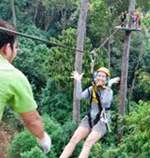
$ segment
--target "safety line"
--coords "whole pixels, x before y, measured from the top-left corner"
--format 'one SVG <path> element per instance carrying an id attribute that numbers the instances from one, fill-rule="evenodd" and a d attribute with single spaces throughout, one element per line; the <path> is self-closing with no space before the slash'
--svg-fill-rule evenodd
<path id="1" fill-rule="evenodd" d="M 84 51 L 73 48 L 60 44 L 51 42 L 47 40 L 39 38 L 35 36 L 28 35 L 17 31 L 12 31 L 14 30 L 7 29 L 3 27 L 0 27 L 0 31 L 4 31 L 16 34 L 17 35 L 18 35 L 31 39 L 39 41 L 47 44 L 51 46 L 54 45 L 52 46 L 57 46 L 68 49 L 74 51 L 81 52 L 79 53 L 84 53 Z"/>

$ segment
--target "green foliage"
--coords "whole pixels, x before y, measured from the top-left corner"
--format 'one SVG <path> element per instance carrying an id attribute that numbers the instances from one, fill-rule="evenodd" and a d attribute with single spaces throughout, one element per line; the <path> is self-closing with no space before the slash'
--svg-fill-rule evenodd
<path id="1" fill-rule="evenodd" d="M 72 80 L 70 77 L 72 71 L 74 70 L 75 52 L 74 50 L 65 49 L 60 47 L 53 47 L 50 52 L 50 54 L 48 58 L 48 61 L 47 66 L 50 68 L 49 71 L 50 76 L 55 78 L 62 82 L 64 88 L 69 89 L 72 91 Z M 69 47 L 74 47 L 76 42 L 76 29 L 74 29 L 70 28 L 63 32 L 63 35 L 59 36 L 58 39 L 51 38 L 51 42 L 58 43 L 58 44 L 60 43 Z M 88 53 L 85 53 L 84 57 L 83 58 L 83 71 L 85 71 L 87 75 L 89 74 L 90 64 L 90 58 Z M 85 41 L 85 51 L 90 50 L 92 46 L 89 38 L 86 38 Z M 55 61 L 55 65 L 54 63 Z"/>
<path id="2" fill-rule="evenodd" d="M 101 158 L 102 152 L 102 147 L 100 143 L 96 143 L 92 148 L 92 149 L 90 153 L 90 158 Z"/>
<path id="3" fill-rule="evenodd" d="M 54 0 L 56 1 L 52 0 L 40 0 L 42 3 L 46 8 L 47 9 L 54 7 L 56 8 L 59 7 L 61 8 L 64 3 L 62 0 Z"/>
<path id="4" fill-rule="evenodd" d="M 55 119 L 51 118 L 46 114 L 43 115 L 43 120 L 45 128 L 45 129 L 52 139 L 52 145 L 51 152 L 46 155 L 47 157 L 52 158 L 58 157 L 61 153 L 63 149 L 63 148 L 68 142 L 70 138 L 76 127 L 76 126 L 75 122 L 69 121 L 71 122 L 65 122 L 63 126 L 58 123 Z M 11 158 L 27 158 L 31 156 L 32 155 L 36 157 L 37 154 L 39 153 L 38 157 L 40 158 L 44 156 L 42 152 L 41 151 L 40 147 L 37 147 L 38 145 L 35 139 L 28 131 L 25 130 L 20 133 L 15 135 L 15 136 L 12 141 L 11 145 L 8 152 L 8 157 Z"/>
<path id="5" fill-rule="evenodd" d="M 79 7 L 79 1 L 73 0 L 66 1 L 58 0 L 40 0 L 38 4 L 39 4 L 39 6 L 36 18 L 36 22 L 37 26 L 39 26 L 43 29 L 48 30 L 50 35 L 51 35 L 54 37 L 58 36 L 61 32 L 63 30 L 64 30 L 69 27 L 72 22 L 72 16 L 73 18 L 75 14 L 75 23 L 77 20 L 76 12 L 77 13 L 79 12 L 77 11 Z M 45 13 L 43 15 L 43 11 L 44 9 Z M 42 23 L 40 22 L 41 20 L 42 22 Z M 42 17 L 41 15 L 42 13 Z M 40 8 L 42 9 L 39 9 Z M 74 23 L 73 24 L 74 26 Z"/>
<path id="6" fill-rule="evenodd" d="M 73 81 L 69 76 L 74 69 L 75 51 L 55 46 L 51 47 L 32 40 L 20 36 L 19 43 L 18 57 L 14 63 L 16 67 L 25 73 L 32 85 L 36 101 L 39 103 L 39 111 L 42 113 L 46 131 L 52 136 L 52 150 L 48 155 L 44 155 L 38 146 L 35 139 L 25 130 L 15 136 L 10 146 L 9 153 L 9 158 L 27 158 L 31 157 L 47 158 L 45 157 L 54 158 L 58 157 L 74 132 L 76 127 L 75 123 L 71 121 L 72 117 L 72 105 Z M 150 52 L 150 13 L 145 11 L 149 10 L 150 2 L 138 0 L 137 5 L 144 14 L 144 19 L 142 20 L 144 35 L 140 36 L 137 32 L 132 34 L 128 81 L 128 88 L 131 85 L 141 46 L 143 45 L 143 54 L 136 80 L 130 105 L 130 111 L 133 113 L 128 117 L 117 122 L 119 118 L 117 112 L 119 107 L 119 103 L 117 93 L 119 86 L 114 86 L 113 89 L 115 95 L 113 101 L 111 114 L 112 118 L 111 128 L 113 132 L 104 136 L 92 149 L 90 157 L 95 158 L 134 158 L 132 157 L 145 158 L 150 157 L 149 140 L 150 140 L 149 131 L 149 102 L 137 102 L 141 99 L 148 101 L 150 97 Z M 15 2 L 16 15 L 17 19 L 17 29 L 22 32 L 58 43 L 75 48 L 77 36 L 77 25 L 79 12 L 80 0 L 71 0 L 67 1 L 67 6 L 65 6 L 65 0 L 42 0 L 38 1 L 21 0 Z M 89 9 L 87 23 L 87 31 L 84 48 L 85 52 L 83 55 L 83 71 L 85 74 L 83 80 L 83 89 L 90 85 L 90 51 L 96 48 L 97 56 L 95 64 L 95 69 L 108 65 L 108 43 L 99 51 L 99 46 L 113 31 L 115 26 L 120 23 L 119 18 L 120 12 L 128 9 L 129 1 L 103 0 L 89 0 Z M 111 77 L 120 76 L 121 62 L 124 39 L 124 32 L 119 32 L 110 39 L 111 67 Z M 23 130 L 22 122 L 11 110 L 6 109 L 8 112 L 4 114 L 5 120 L 9 121 L 8 128 Z M 4 19 L 12 22 L 12 12 L 9 0 L 1 0 L 0 7 L 0 19 Z M 124 136 L 121 143 L 116 146 L 116 135 L 118 128 L 118 123 L 122 124 L 122 129 Z M 88 110 L 89 106 L 88 100 L 81 102 L 81 118 Z M 82 148 L 83 142 L 80 142 L 72 157 L 77 157 Z"/>
<path id="7" fill-rule="evenodd" d="M 49 68 L 46 63 L 47 63 L 47 56 L 49 56 L 50 51 L 48 47 L 44 44 L 39 44 L 38 42 L 21 37 L 20 39 L 19 37 L 19 46 L 18 53 L 17 57 L 14 62 L 14 65 L 25 74 L 28 78 L 30 82 L 33 86 L 35 97 L 38 102 L 40 99 L 41 88 L 45 86 L 49 75 Z M 30 27 L 27 27 L 23 29 L 29 34 L 34 34 L 42 38 L 45 36 L 42 33 L 42 31 L 34 26 L 30 25 Z"/>
<path id="8" fill-rule="evenodd" d="M 64 135 L 63 130 L 61 126 L 56 120 L 49 117 L 48 115 L 44 114 L 43 117 L 43 121 L 45 126 L 45 130 L 46 130 L 49 135 L 50 133 L 50 135 L 52 139 L 52 152 L 48 153 L 48 155 L 49 157 L 53 155 L 55 153 L 57 156 L 55 157 L 58 157 L 58 152 L 59 153 L 63 143 L 64 143 L 65 137 L 66 139 L 65 135 L 62 139 L 62 135 Z"/>
<path id="9" fill-rule="evenodd" d="M 145 13 L 149 11 L 150 6 L 150 2 L 147 0 L 143 1 L 139 0 L 137 0 L 137 4 L 139 7 L 141 11 Z"/>
<path id="10" fill-rule="evenodd" d="M 44 151 L 42 151 L 37 147 L 33 148 L 32 147 L 31 151 L 25 152 L 21 154 L 21 158 L 36 158 L 34 157 L 39 158 L 47 158 L 47 156 L 42 152 Z M 52 156 L 55 157 L 55 156 L 56 155 Z"/>
<path id="11" fill-rule="evenodd" d="M 35 138 L 34 140 L 33 136 L 30 135 L 28 131 L 26 131 L 26 130 L 22 132 L 15 135 L 14 139 L 13 139 L 10 147 L 8 152 L 8 156 L 11 158 L 17 158 L 15 157 L 19 158 L 21 155 L 21 153 L 28 151 L 32 150 L 30 149 L 34 147 L 35 147 L 36 143 L 35 142 Z"/>
<path id="12" fill-rule="evenodd" d="M 14 112 L 11 106 L 7 106 L 5 109 L 5 111 L 3 115 L 4 121 L 6 122 L 7 126 L 6 127 L 8 131 L 14 131 L 12 130 L 16 131 L 20 131 L 25 128 L 23 126 L 23 121 L 21 120 L 20 119 L 19 115 Z"/>
<path id="13" fill-rule="evenodd" d="M 4 1 L 0 3 L 0 19 L 10 19 L 11 15 L 10 8 L 5 6 L 8 6 L 9 1 L 7 0 L 2 0 Z"/>
<path id="14" fill-rule="evenodd" d="M 36 0 L 28 1 L 29 0 L 24 0 L 18 1 L 14 0 L 15 6 L 15 11 L 17 19 L 17 25 L 23 22 L 25 24 L 29 24 L 33 23 L 33 21 L 35 10 L 32 8 L 35 8 L 35 4 Z M 10 2 L 12 1 L 6 0 L 1 0 L 0 7 L 0 19 L 4 19 L 5 20 L 13 22 L 11 21 L 13 21 L 12 18 L 13 18 L 12 13 L 11 7 L 12 7 Z M 31 16 L 28 16 L 29 15 Z"/>
<path id="15" fill-rule="evenodd" d="M 141 72 L 138 78 L 139 80 L 139 88 L 143 90 L 142 91 L 150 95 L 150 74 L 145 72 Z"/>
<path id="16" fill-rule="evenodd" d="M 139 106 L 138 103 L 134 102 L 136 101 L 131 101 L 129 106 L 130 112 L 137 110 Z"/>
<path id="17" fill-rule="evenodd" d="M 66 121 L 68 120 L 66 119 L 71 117 L 71 110 L 72 104 L 73 103 L 69 102 L 69 99 L 65 93 L 65 89 L 64 91 L 63 87 L 58 80 L 57 80 L 50 78 L 47 83 L 47 85 L 45 89 L 43 89 L 42 98 L 40 106 L 40 111 L 41 109 L 42 113 L 48 113 L 50 116 L 55 118 L 58 122 L 63 123 Z M 65 117 L 64 117 L 67 112 L 69 114 Z"/>
<path id="18" fill-rule="evenodd" d="M 95 44 L 100 44 L 98 43 L 102 40 L 101 39 L 103 40 L 104 36 L 106 37 L 106 32 L 108 32 L 109 27 L 107 22 L 109 21 L 109 15 L 107 7 L 104 1 L 100 0 L 99 1 L 95 0 L 91 2 L 91 7 L 90 11 L 88 15 L 89 17 L 88 16 L 89 24 L 89 29 L 88 31 L 90 36 L 89 36 L 92 40 L 94 43 Z M 105 27 L 105 32 L 104 30 Z"/>
<path id="19" fill-rule="evenodd" d="M 126 117 L 124 124 L 126 128 L 124 136 L 120 144 L 115 148 L 111 148 L 108 150 L 106 155 L 109 157 L 109 156 L 120 157 L 118 158 L 131 157 L 137 157 L 137 156 L 141 158 L 149 157 L 150 155 L 150 151 L 149 153 L 150 147 L 148 144 L 149 144 L 150 136 L 150 118 L 149 114 L 150 112 L 149 107 L 150 103 L 148 102 L 139 101 L 139 109 L 136 111 L 132 112 L 132 114 L 128 117 Z"/>
<path id="20" fill-rule="evenodd" d="M 50 135 L 52 139 L 52 145 L 53 149 L 55 152 L 57 156 L 58 157 L 61 153 L 64 147 L 68 142 L 70 138 L 75 130 L 76 126 L 75 122 L 73 121 L 64 122 L 64 125 L 63 126 L 58 123 L 54 118 L 50 118 L 47 114 L 44 114 L 43 119 L 45 125 L 45 129 Z M 51 155 L 51 154 L 52 153 L 48 154 Z"/>
<path id="21" fill-rule="evenodd" d="M 150 21 L 149 23 L 150 17 L 150 13 L 147 13 L 143 20 L 143 24 L 148 27 L 149 25 L 150 27 Z"/>

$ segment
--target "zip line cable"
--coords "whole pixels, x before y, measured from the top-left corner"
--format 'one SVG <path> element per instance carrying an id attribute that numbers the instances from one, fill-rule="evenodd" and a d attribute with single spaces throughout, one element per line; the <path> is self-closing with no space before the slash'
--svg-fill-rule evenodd
<path id="1" fill-rule="evenodd" d="M 17 31 L 15 31 L 1 27 L 0 26 L 0 31 L 4 31 L 16 34 L 17 35 L 19 35 L 30 39 L 39 41 L 47 44 L 51 46 L 54 45 L 52 46 L 56 46 L 68 49 L 74 51 L 81 52 L 79 53 L 84 53 L 84 51 L 73 48 L 60 44 L 51 42 L 47 40 L 39 38 L 35 36 L 28 35 Z"/>
<path id="2" fill-rule="evenodd" d="M 65 45 L 57 43 L 54 43 L 44 39 L 38 38 L 40 37 L 33 36 L 26 34 L 16 31 L 11 30 L 3 27 L 0 27 L 0 31 L 4 31 L 16 34 L 17 35 L 19 35 L 30 39 L 39 41 L 45 43 L 50 46 L 56 46 L 60 47 L 74 51 L 81 53 L 85 53 L 86 51 L 79 50 L 72 47 L 69 47 Z M 118 32 L 119 28 L 116 28 L 115 31 L 112 32 L 109 37 L 107 37 L 105 41 L 101 44 L 100 43 L 99 49 L 101 49 L 107 42 L 112 36 Z M 122 25 L 124 23 L 123 21 Z"/>
<path id="3" fill-rule="evenodd" d="M 54 43 L 44 39 L 39 38 L 35 36 L 33 36 L 26 34 L 16 31 L 14 31 L 9 29 L 3 28 L 5 27 L 0 27 L 0 31 L 4 31 L 16 34 L 17 35 L 19 35 L 30 39 L 39 41 L 47 44 L 51 46 L 56 46 L 60 47 L 74 51 L 81 52 L 79 53 L 84 53 L 85 51 L 80 50 L 70 47 L 67 46 L 62 44 Z M 100 46 L 100 49 L 104 46 L 109 39 L 120 29 L 117 29 L 107 38 L 106 39 Z"/>
<path id="4" fill-rule="evenodd" d="M 99 49 L 101 49 L 107 42 L 110 38 L 120 30 L 119 28 L 116 28 L 116 30 L 112 32 L 108 38 L 106 38 L 106 40 L 101 44 L 100 45 Z M 120 25 L 120 26 L 125 23 L 126 22 L 122 22 Z M 116 20 L 118 18 L 117 16 Z"/>
<path id="5" fill-rule="evenodd" d="M 119 29 L 117 29 L 107 38 L 106 39 L 100 46 L 99 49 L 101 49 L 112 36 L 117 33 Z"/>
<path id="6" fill-rule="evenodd" d="M 101 44 L 100 45 L 99 49 L 101 49 L 107 42 L 111 37 L 119 31 L 119 28 L 116 28 L 116 30 L 112 32 L 109 36 L 109 37 L 106 38 L 106 40 L 103 40 L 105 41 Z M 120 17 L 118 16 L 114 19 L 116 20 Z M 124 24 L 124 23 L 123 21 L 120 25 Z M 120 1 L 119 0 L 119 2 L 120 2 Z"/>

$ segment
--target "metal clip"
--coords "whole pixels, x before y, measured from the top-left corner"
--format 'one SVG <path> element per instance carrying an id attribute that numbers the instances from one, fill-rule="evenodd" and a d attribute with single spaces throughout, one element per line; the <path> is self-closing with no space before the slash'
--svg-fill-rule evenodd
<path id="1" fill-rule="evenodd" d="M 90 55 L 91 61 L 92 62 L 94 63 L 96 59 L 97 54 L 96 56 L 96 50 L 92 50 L 91 53 L 91 57 Z"/>
<path id="2" fill-rule="evenodd" d="M 91 56 L 90 54 L 91 62 L 91 72 L 93 75 L 94 71 L 94 63 L 96 59 L 96 50 L 95 49 L 91 51 Z"/>

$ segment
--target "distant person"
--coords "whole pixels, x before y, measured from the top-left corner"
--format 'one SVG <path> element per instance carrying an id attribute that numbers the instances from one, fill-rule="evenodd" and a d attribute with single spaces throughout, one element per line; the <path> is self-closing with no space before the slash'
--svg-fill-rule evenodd
<path id="1" fill-rule="evenodd" d="M 131 15 L 129 11 L 126 16 L 126 26 L 128 29 L 130 20 Z"/>
<path id="2" fill-rule="evenodd" d="M 126 22 L 127 11 L 123 12 L 122 11 L 120 17 L 121 23 L 121 27 L 124 27 Z"/>
<path id="3" fill-rule="evenodd" d="M 109 81 L 110 77 L 110 73 L 108 69 L 104 67 L 101 67 L 95 72 L 94 77 L 95 83 L 94 85 L 87 88 L 86 90 L 82 91 L 82 86 L 81 81 L 83 74 L 80 74 L 76 71 L 72 73 L 72 78 L 74 78 L 77 82 L 77 93 L 76 95 L 79 100 L 82 99 L 89 99 L 90 108 L 90 112 L 82 119 L 80 124 L 79 126 L 74 133 L 72 137 L 67 145 L 59 158 L 69 158 L 72 154 L 77 144 L 82 140 L 86 138 L 81 152 L 79 156 L 79 158 L 88 158 L 91 149 L 94 144 L 102 137 L 103 137 L 109 128 L 110 114 L 110 107 L 113 97 L 113 92 L 110 88 L 113 83 L 118 83 L 120 79 L 118 78 L 113 79 L 109 85 L 110 87 L 107 86 L 107 84 Z"/>
<path id="4" fill-rule="evenodd" d="M 140 27 L 140 14 L 141 13 L 138 12 L 134 13 L 135 19 L 135 27 L 138 28 Z"/>
<path id="5" fill-rule="evenodd" d="M 131 27 L 135 28 L 136 23 L 136 19 L 135 15 L 132 15 Z"/>
<path id="6" fill-rule="evenodd" d="M 12 62 L 15 58 L 17 54 L 17 38 L 16 34 L 0 30 L 0 121 L 1 123 L 2 116 L 6 106 L 8 102 L 12 105 L 13 110 L 19 114 L 28 130 L 36 137 L 37 141 L 39 144 L 43 149 L 46 154 L 50 151 L 51 143 L 51 139 L 50 137 L 44 130 L 40 115 L 39 114 L 36 109 L 37 105 L 33 97 L 33 95 L 31 87 L 27 79 L 21 71 L 20 71 L 11 64 Z M 1 27 L 15 31 L 16 31 L 16 28 L 12 25 L 5 21 L 1 20 L 0 21 L 0 27 Z"/>
<path id="7" fill-rule="evenodd" d="M 140 14 L 139 23 L 139 28 L 142 28 L 142 25 L 141 27 L 144 16 L 143 13 Z"/>

